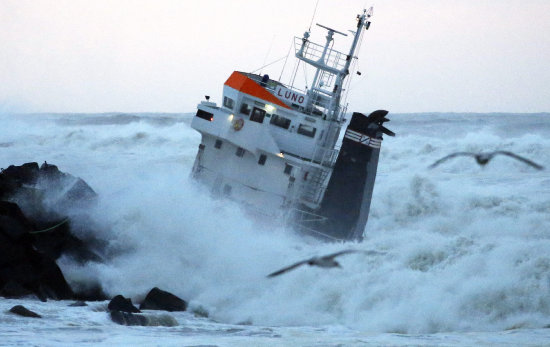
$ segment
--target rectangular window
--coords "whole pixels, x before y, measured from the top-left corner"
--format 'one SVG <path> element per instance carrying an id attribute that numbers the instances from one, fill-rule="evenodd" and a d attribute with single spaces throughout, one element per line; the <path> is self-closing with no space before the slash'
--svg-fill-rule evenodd
<path id="1" fill-rule="evenodd" d="M 223 104 L 226 107 L 232 110 L 233 110 L 234 106 L 234 100 L 228 97 L 224 97 Z"/>
<path id="2" fill-rule="evenodd" d="M 286 129 L 288 129 L 291 123 L 291 120 L 285 117 L 274 114 L 273 114 L 270 121 L 270 124 Z"/>
<path id="3" fill-rule="evenodd" d="M 238 147 L 236 152 L 236 156 L 241 157 L 243 157 L 245 152 L 245 150 L 243 148 L 239 147 Z"/>
<path id="4" fill-rule="evenodd" d="M 251 109 L 249 105 L 245 103 L 242 103 L 240 110 L 241 113 L 246 115 L 250 115 Z"/>
<path id="5" fill-rule="evenodd" d="M 222 146 L 222 141 L 218 139 L 217 139 L 214 146 L 216 149 L 220 149 Z"/>
<path id="6" fill-rule="evenodd" d="M 297 132 L 305 136 L 312 137 L 312 138 L 314 137 L 316 132 L 316 128 L 308 125 L 302 124 L 300 124 L 298 129 Z"/>
<path id="7" fill-rule="evenodd" d="M 266 112 L 265 110 L 255 107 L 254 108 L 252 112 L 252 115 L 250 116 L 250 120 L 255 122 L 262 123 L 264 123 L 263 122 Z"/>
<path id="8" fill-rule="evenodd" d="M 197 117 L 204 119 L 208 121 L 212 121 L 213 119 L 213 114 L 202 110 L 200 109 L 198 109 L 196 114 L 196 118 Z"/>
<path id="9" fill-rule="evenodd" d="M 292 171 L 293 167 L 291 165 L 287 164 L 285 164 L 284 174 L 290 175 Z"/>
<path id="10" fill-rule="evenodd" d="M 265 164 L 267 157 L 266 155 L 262 154 L 261 153 L 258 163 L 260 165 L 265 165 Z"/>

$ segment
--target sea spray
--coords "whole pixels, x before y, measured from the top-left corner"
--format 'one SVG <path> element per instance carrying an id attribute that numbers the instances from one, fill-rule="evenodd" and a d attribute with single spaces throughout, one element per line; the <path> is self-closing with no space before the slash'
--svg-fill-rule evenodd
<path id="1" fill-rule="evenodd" d="M 128 123 L 58 123 L 59 119 L 80 119 L 78 115 L 27 116 L 3 121 L 12 131 L 1 142 L 13 142 L 12 146 L 1 148 L 0 166 L 46 160 L 87 181 L 100 196 L 97 206 L 90 210 L 95 222 L 105 226 L 103 238 L 108 241 L 106 261 L 82 266 L 65 257 L 60 265 L 71 282 L 98 280 L 109 294 L 122 294 L 138 298 L 154 286 L 162 287 L 189 301 L 191 306 L 204 308 L 217 322 L 289 326 L 345 326 L 364 331 L 419 333 L 451 331 L 497 331 L 516 328 L 540 328 L 550 324 L 550 235 L 546 227 L 550 224 L 550 177 L 547 171 L 538 172 L 510 158 L 496 158 L 483 169 L 471 158 L 458 158 L 431 171 L 426 167 L 444 155 L 458 151 L 512 150 L 546 166 L 550 167 L 550 127 L 537 116 L 450 115 L 397 115 L 392 117 L 392 129 L 401 135 L 384 145 L 364 243 L 327 244 L 299 237 L 284 228 L 260 228 L 234 203 L 212 198 L 207 191 L 188 178 L 200 137 L 183 122 L 167 121 L 161 125 L 146 121 L 144 116 Z M 312 256 L 327 254 L 346 248 L 382 250 L 384 255 L 349 254 L 341 258 L 342 269 L 300 268 L 277 278 L 267 279 L 266 275 L 281 267 Z"/>

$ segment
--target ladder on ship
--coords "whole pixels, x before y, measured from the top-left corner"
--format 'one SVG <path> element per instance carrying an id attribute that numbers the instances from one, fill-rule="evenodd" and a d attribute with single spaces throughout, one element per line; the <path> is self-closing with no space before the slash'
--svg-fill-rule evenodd
<path id="1" fill-rule="evenodd" d="M 306 183 L 305 182 L 304 192 L 300 198 L 305 201 L 312 204 L 317 205 L 321 202 L 325 190 L 328 182 L 326 182 L 330 172 L 328 169 L 318 169 Z"/>

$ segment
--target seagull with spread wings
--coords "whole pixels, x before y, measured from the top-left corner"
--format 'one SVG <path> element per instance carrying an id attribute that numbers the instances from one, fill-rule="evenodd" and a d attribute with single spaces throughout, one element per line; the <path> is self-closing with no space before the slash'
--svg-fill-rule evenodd
<path id="1" fill-rule="evenodd" d="M 318 256 L 307 259 L 296 263 L 281 269 L 270 274 L 266 277 L 273 277 L 281 275 L 303 265 L 316 266 L 323 268 L 328 268 L 341 267 L 340 265 L 334 258 L 345 254 L 356 253 L 362 253 L 370 255 L 377 255 L 386 254 L 383 252 L 372 251 L 350 250 L 345 250 L 323 256 Z"/>
<path id="2" fill-rule="evenodd" d="M 491 159 L 497 155 L 503 155 L 508 156 L 524 163 L 539 170 L 543 170 L 544 167 L 530 160 L 508 151 L 495 151 L 493 152 L 483 153 L 461 152 L 457 152 L 446 156 L 438 160 L 429 166 L 429 168 L 433 168 L 446 161 L 453 158 L 460 156 L 467 156 L 474 157 L 477 163 L 482 166 L 486 165 Z"/>

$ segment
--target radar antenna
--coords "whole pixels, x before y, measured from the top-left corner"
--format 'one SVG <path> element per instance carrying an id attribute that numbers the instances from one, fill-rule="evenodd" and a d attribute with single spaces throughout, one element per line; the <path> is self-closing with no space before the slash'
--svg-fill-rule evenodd
<path id="1" fill-rule="evenodd" d="M 341 32 L 326 26 L 316 23 L 316 25 L 327 30 L 331 31 L 335 33 L 340 34 L 344 36 L 347 36 L 347 34 Z"/>

